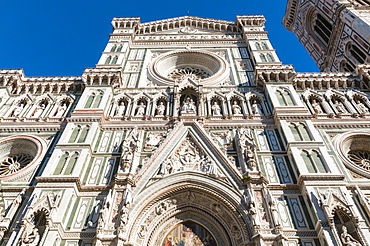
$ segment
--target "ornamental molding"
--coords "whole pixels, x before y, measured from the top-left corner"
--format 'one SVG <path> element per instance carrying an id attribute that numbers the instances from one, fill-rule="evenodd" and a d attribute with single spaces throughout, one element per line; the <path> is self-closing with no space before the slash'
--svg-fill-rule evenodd
<path id="1" fill-rule="evenodd" d="M 9 90 L 11 94 L 25 94 L 29 93 L 33 94 L 56 93 L 56 94 L 69 92 L 78 93 L 82 92 L 85 86 L 81 76 L 66 76 L 44 77 L 26 77 L 24 73 L 23 69 L 0 69 L 0 86 L 6 86 Z"/>
<path id="2" fill-rule="evenodd" d="M 227 234 L 232 236 L 233 243 L 229 244 L 226 236 L 221 236 L 221 240 L 227 243 L 222 245 L 239 245 L 239 240 L 248 240 L 246 217 L 243 212 L 239 211 L 234 205 L 229 202 L 233 201 L 208 188 L 190 184 L 184 184 L 177 187 L 168 188 L 171 189 L 164 192 L 151 201 L 141 205 L 132 215 L 128 227 L 130 232 L 128 241 L 132 242 L 136 242 L 140 245 L 159 245 L 152 243 L 157 243 L 163 240 L 165 235 L 177 224 L 186 220 L 190 220 L 198 223 L 206 227 L 212 224 L 219 228 L 213 233 L 218 233 L 222 232 L 220 225 L 223 224 Z M 169 226 L 166 226 L 172 218 L 180 218 L 184 218 Z M 198 216 L 191 216 L 191 214 L 198 214 Z M 185 213 L 184 217 L 180 216 Z M 210 221 L 213 223 L 206 223 Z"/>

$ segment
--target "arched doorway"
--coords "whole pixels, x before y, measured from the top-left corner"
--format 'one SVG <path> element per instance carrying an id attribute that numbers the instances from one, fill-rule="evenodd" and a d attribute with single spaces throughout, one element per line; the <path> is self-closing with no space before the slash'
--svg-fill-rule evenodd
<path id="1" fill-rule="evenodd" d="M 227 198 L 207 188 L 189 184 L 178 187 L 158 196 L 153 200 L 145 205 L 137 212 L 137 216 L 132 214 L 135 218 L 130 231 L 129 241 L 135 245 L 162 246 L 172 246 L 181 243 L 185 246 L 205 245 L 220 246 L 224 245 L 233 246 L 240 245 L 247 241 L 250 241 L 247 219 L 237 202 L 233 203 L 231 196 Z M 187 238 L 189 244 L 185 244 Z M 187 231 L 189 227 L 192 231 Z M 186 237 L 192 237 L 192 240 Z"/>

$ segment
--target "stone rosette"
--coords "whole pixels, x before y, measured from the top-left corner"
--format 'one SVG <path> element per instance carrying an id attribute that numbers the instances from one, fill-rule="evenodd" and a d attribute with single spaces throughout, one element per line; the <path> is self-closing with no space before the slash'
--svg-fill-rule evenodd
<path id="1" fill-rule="evenodd" d="M 227 61 L 215 54 L 205 51 L 184 50 L 180 51 L 174 51 L 165 53 L 155 58 L 152 62 L 149 68 L 149 79 L 156 82 L 159 85 L 165 85 L 163 86 L 173 85 L 180 80 L 186 79 L 186 75 L 177 77 L 172 75 L 184 70 L 188 72 L 194 71 L 194 74 L 188 74 L 190 79 L 197 80 L 201 84 L 207 86 L 219 84 L 229 77 L 229 70 Z M 202 74 L 202 76 L 198 75 Z"/>
<path id="2" fill-rule="evenodd" d="M 5 178 L 10 177 L 28 168 L 34 164 L 40 157 L 42 153 L 42 145 L 40 141 L 33 137 L 20 135 L 22 136 L 13 136 L 5 138 L 0 141 L 0 178 Z"/>

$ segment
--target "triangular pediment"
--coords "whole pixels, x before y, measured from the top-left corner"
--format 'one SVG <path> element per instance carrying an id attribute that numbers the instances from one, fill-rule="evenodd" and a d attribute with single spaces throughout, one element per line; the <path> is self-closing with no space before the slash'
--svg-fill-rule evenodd
<path id="1" fill-rule="evenodd" d="M 192 175 L 204 177 L 204 179 L 212 179 L 221 180 L 230 186 L 238 187 L 240 185 L 241 175 L 230 161 L 218 143 L 214 142 L 208 134 L 199 123 L 194 122 L 189 125 L 185 125 L 181 122 L 171 133 L 148 161 L 137 177 L 137 191 L 149 186 L 155 182 L 159 182 L 177 174 L 186 173 Z"/>

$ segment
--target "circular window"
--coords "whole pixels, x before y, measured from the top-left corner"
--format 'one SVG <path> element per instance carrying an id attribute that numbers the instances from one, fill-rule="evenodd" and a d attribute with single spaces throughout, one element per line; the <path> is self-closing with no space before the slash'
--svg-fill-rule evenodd
<path id="1" fill-rule="evenodd" d="M 344 163 L 347 168 L 363 176 L 370 178 L 370 132 L 351 132 L 341 135 L 336 141 L 336 145 L 340 156 Z"/>
<path id="2" fill-rule="evenodd" d="M 14 137 L 10 137 L 0 141 L 0 177 L 8 176 L 18 172 L 34 162 L 41 153 L 41 143 L 37 140 L 31 137 L 27 136 L 18 136 Z"/>
<path id="3" fill-rule="evenodd" d="M 226 79 L 229 75 L 226 61 L 217 55 L 203 51 L 191 51 L 188 50 L 184 51 L 175 51 L 166 53 L 161 55 L 154 60 L 149 70 L 149 77 L 161 85 L 170 85 L 188 78 L 195 80 L 204 85 L 211 85 L 216 84 Z"/>

